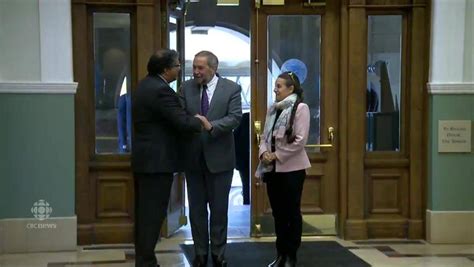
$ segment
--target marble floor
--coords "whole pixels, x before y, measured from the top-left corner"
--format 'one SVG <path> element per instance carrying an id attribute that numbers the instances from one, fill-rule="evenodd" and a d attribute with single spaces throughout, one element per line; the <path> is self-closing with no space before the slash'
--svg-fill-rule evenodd
<path id="1" fill-rule="evenodd" d="M 430 266 L 437 267 L 474 267 L 474 244 L 466 245 L 434 245 L 421 240 L 377 240 L 347 241 L 334 237 L 303 237 L 303 242 L 307 241 L 322 240 L 320 241 L 332 240 L 336 241 L 372 266 L 388 267 L 392 266 L 415 267 L 426 267 Z M 100 245 L 80 246 L 74 251 L 69 251 L 49 253 L 0 254 L 0 267 L 107 267 L 134 267 L 134 252 L 132 244 L 115 244 L 113 245 Z M 250 205 L 242 205 L 241 189 L 238 184 L 232 187 L 229 199 L 229 228 L 228 232 L 229 242 L 275 242 L 273 237 L 249 238 Z M 156 247 L 156 254 L 161 267 L 183 267 L 190 266 L 179 246 L 184 243 L 192 243 L 191 232 L 189 226 L 183 227 L 169 238 L 162 238 Z M 229 261 L 229 267 L 241 267 L 232 265 Z"/>
<path id="2" fill-rule="evenodd" d="M 456 267 L 474 267 L 474 245 L 433 245 L 419 240 L 379 240 L 347 241 L 334 237 L 304 237 L 302 241 L 325 240 L 335 240 L 371 265 L 383 267 L 394 266 L 413 267 L 417 266 Z M 0 255 L 0 266 L 5 267 L 19 266 L 24 267 L 74 267 L 78 266 L 85 267 L 130 267 L 134 266 L 133 246 L 129 244 L 119 244 L 117 245 L 95 245 L 78 247 L 76 251 L 71 251 L 48 253 L 8 254 Z M 185 267 L 190 266 L 180 248 L 178 244 L 191 243 L 190 239 L 179 237 L 163 239 L 157 244 L 156 254 L 161 266 Z M 229 242 L 241 242 L 245 241 L 258 242 L 272 242 L 274 238 L 267 237 L 263 238 L 230 238 Z M 229 266 L 233 266 L 230 261 Z"/>

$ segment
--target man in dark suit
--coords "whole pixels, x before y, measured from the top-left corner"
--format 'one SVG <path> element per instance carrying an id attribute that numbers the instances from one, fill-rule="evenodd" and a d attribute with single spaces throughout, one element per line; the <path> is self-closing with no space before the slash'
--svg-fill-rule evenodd
<path id="1" fill-rule="evenodd" d="M 235 148 L 236 160 L 236 168 L 239 172 L 242 181 L 242 185 L 243 205 L 250 205 L 250 147 L 249 124 L 249 113 L 247 112 L 242 115 L 241 121 L 238 127 L 234 131 Z"/>
<path id="2" fill-rule="evenodd" d="M 190 210 L 190 220 L 196 257 L 193 262 L 193 266 L 206 266 L 208 257 L 210 239 L 212 259 L 214 266 L 227 266 L 224 256 L 227 239 L 227 224 L 228 198 L 235 166 L 235 155 L 234 140 L 232 132 L 239 124 L 242 115 L 241 100 L 241 86 L 231 81 L 217 76 L 218 59 L 212 52 L 202 51 L 195 55 L 193 63 L 193 79 L 183 83 L 181 92 L 185 102 L 186 109 L 189 114 L 200 113 L 205 131 L 191 139 L 187 152 L 188 158 L 185 171 L 188 191 Z M 208 208 L 208 203 L 210 211 L 210 233 L 209 235 Z"/>
<path id="3" fill-rule="evenodd" d="M 134 174 L 135 190 L 135 248 L 136 260 L 135 267 L 158 266 L 154 251 L 155 246 L 159 236 L 162 223 L 166 215 L 173 178 L 173 173 L 181 169 L 178 158 L 180 151 L 175 147 L 183 141 L 182 133 L 200 132 L 202 127 L 199 119 L 186 113 L 182 106 L 178 96 L 170 87 L 168 83 L 174 81 L 178 76 L 180 69 L 177 51 L 164 49 L 158 51 L 150 57 L 147 68 L 149 73 L 139 84 L 137 89 L 133 92 L 132 109 L 134 132 L 132 139 L 132 169 Z"/>

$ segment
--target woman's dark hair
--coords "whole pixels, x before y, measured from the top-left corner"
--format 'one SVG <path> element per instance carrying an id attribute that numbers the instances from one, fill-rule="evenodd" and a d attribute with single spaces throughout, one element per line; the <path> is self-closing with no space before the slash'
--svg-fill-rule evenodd
<path id="1" fill-rule="evenodd" d="M 293 133 L 293 127 L 296 111 L 299 104 L 303 102 L 303 90 L 300 84 L 299 78 L 298 77 L 294 72 L 288 71 L 281 73 L 281 74 L 277 77 L 285 80 L 285 85 L 288 87 L 293 86 L 294 88 L 293 93 L 297 94 L 297 99 L 292 109 L 290 118 L 289 127 L 286 129 L 285 134 L 287 138 L 287 142 L 290 143 L 294 142 L 294 141 L 296 137 Z"/>
<path id="2" fill-rule="evenodd" d="M 159 75 L 164 73 L 165 69 L 173 68 L 175 64 L 179 57 L 178 53 L 174 50 L 166 49 L 160 49 L 150 57 L 150 58 L 147 65 L 148 74 L 151 75 Z"/>

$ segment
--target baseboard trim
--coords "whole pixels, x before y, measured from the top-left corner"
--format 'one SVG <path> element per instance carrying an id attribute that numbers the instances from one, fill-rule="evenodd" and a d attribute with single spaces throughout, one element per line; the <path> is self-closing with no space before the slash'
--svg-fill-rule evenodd
<path id="1" fill-rule="evenodd" d="M 79 83 L 73 82 L 68 83 L 64 82 L 0 82 L 0 94 L 75 94 Z"/>
<path id="2" fill-rule="evenodd" d="M 428 88 L 428 92 L 433 95 L 444 94 L 474 94 L 474 83 L 429 83 L 427 84 Z"/>
<path id="3" fill-rule="evenodd" d="M 361 240 L 368 239 L 368 226 L 366 220 L 348 219 L 345 224 L 345 228 L 344 239 L 349 240 Z"/>
<path id="4" fill-rule="evenodd" d="M 63 251 L 72 251 L 77 249 L 77 216 L 71 217 L 54 217 L 43 220 L 31 218 L 0 219 L 0 253 L 38 252 Z"/>
<path id="5" fill-rule="evenodd" d="M 438 211 L 426 210 L 426 233 L 427 241 L 431 243 L 440 244 L 474 244 L 474 211 Z"/>
<path id="6" fill-rule="evenodd" d="M 78 239 L 78 245 L 103 244 L 112 244 L 129 243 L 133 243 L 134 224 L 131 222 L 123 222 L 119 223 L 103 223 L 83 224 L 79 224 L 77 229 Z"/>

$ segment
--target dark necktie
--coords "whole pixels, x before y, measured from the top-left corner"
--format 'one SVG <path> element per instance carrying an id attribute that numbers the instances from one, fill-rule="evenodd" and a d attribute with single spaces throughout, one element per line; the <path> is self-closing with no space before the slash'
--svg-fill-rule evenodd
<path id="1" fill-rule="evenodd" d="M 207 91 L 207 85 L 203 85 L 202 88 L 201 105 L 201 115 L 206 116 L 208 112 L 209 108 L 209 101 Z"/>

